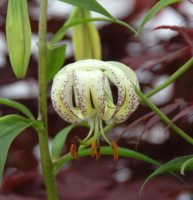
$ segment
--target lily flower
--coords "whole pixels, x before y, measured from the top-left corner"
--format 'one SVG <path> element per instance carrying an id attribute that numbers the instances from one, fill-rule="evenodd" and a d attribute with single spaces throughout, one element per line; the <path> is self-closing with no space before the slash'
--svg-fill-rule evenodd
<path id="1" fill-rule="evenodd" d="M 58 72 L 54 78 L 51 93 L 51 97 L 54 109 L 61 118 L 70 123 L 80 123 L 85 121 L 90 125 L 90 130 L 86 138 L 80 141 L 80 144 L 84 144 L 89 139 L 93 136 L 95 141 L 91 146 L 92 156 L 96 155 L 97 160 L 100 156 L 99 137 L 102 135 L 106 141 L 114 150 L 114 160 L 118 159 L 118 149 L 115 142 L 110 142 L 104 133 L 103 128 L 103 123 L 109 124 L 110 123 L 124 123 L 128 118 L 137 108 L 139 104 L 139 99 L 134 89 L 134 85 L 139 89 L 139 84 L 135 72 L 127 66 L 119 62 L 107 61 L 107 62 L 91 59 L 87 59 L 85 60 L 81 60 L 67 65 Z M 77 141 L 72 143 L 70 153 L 76 158 L 78 158 L 77 150 Z M 117 89 L 117 102 L 114 102 L 111 87 L 113 84 Z"/>

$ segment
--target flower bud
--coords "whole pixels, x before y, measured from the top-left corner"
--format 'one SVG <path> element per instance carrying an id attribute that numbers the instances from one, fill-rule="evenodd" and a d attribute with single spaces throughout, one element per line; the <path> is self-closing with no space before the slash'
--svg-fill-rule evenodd
<path id="1" fill-rule="evenodd" d="M 22 78 L 25 76 L 29 62 L 30 57 L 31 45 L 31 30 L 28 12 L 28 9 L 27 0 L 9 0 L 8 2 L 8 6 L 6 24 L 6 37 L 10 60 L 13 70 L 17 78 Z"/>
<path id="2" fill-rule="evenodd" d="M 90 58 L 97 59 L 101 59 L 101 44 L 99 34 L 97 29 L 93 23 L 91 22 L 87 23 L 85 23 L 78 25 L 74 26 L 72 29 L 72 40 L 74 48 L 75 55 L 75 59 L 78 60 Z M 82 8 L 74 8 L 76 9 L 73 14 L 73 20 L 81 20 L 86 18 L 90 18 L 90 11 L 87 10 Z"/>

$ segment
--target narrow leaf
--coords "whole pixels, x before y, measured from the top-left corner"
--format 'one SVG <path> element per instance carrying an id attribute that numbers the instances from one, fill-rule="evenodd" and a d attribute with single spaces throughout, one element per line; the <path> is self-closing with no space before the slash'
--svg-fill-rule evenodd
<path id="1" fill-rule="evenodd" d="M 193 155 L 187 155 L 189 156 L 185 156 L 174 159 L 164 164 L 154 171 L 145 181 L 141 189 L 141 191 L 142 191 L 148 182 L 153 178 L 157 176 L 162 174 L 167 173 L 178 171 L 180 171 L 181 167 L 183 164 L 185 162 L 190 159 L 192 159 Z M 193 166 L 189 166 L 188 164 L 188 168 L 192 170 L 193 168 Z"/>
<path id="2" fill-rule="evenodd" d="M 75 6 L 87 9 L 91 11 L 94 11 L 103 15 L 109 17 L 113 19 L 113 16 L 101 5 L 95 0 L 83 0 L 85 1 L 81 0 L 59 0 L 61 1 L 72 5 Z"/>
<path id="3" fill-rule="evenodd" d="M 7 106 L 12 107 L 18 110 L 27 116 L 28 118 L 33 120 L 34 118 L 33 114 L 31 112 L 27 107 L 20 103 L 15 101 L 3 98 L 0 98 L 0 104 L 6 105 Z"/>
<path id="4" fill-rule="evenodd" d="M 51 152 L 51 155 L 53 160 L 58 159 L 61 155 L 63 148 L 64 148 L 66 139 L 71 130 L 75 128 L 77 126 L 73 124 L 69 126 L 64 128 L 65 129 L 63 129 L 58 133 L 57 134 L 53 140 Z"/>
<path id="5" fill-rule="evenodd" d="M 61 45 L 50 46 L 48 47 L 47 62 L 47 81 L 49 82 L 54 76 L 63 65 L 65 60 L 66 46 L 65 44 L 61 44 Z"/>
<path id="6" fill-rule="evenodd" d="M 192 158 L 191 158 L 184 162 L 182 166 L 181 167 L 181 174 L 186 175 L 184 173 L 185 169 L 190 167 L 193 168 L 193 155 Z"/>
<path id="7" fill-rule="evenodd" d="M 6 159 L 9 148 L 11 144 L 15 137 L 25 129 L 33 124 L 34 123 L 26 118 L 16 115 L 11 114 L 6 116 L 0 117 L 0 150 L 1 154 L 0 161 L 0 181 L 2 181 L 2 175 L 5 164 Z"/>
<path id="8" fill-rule="evenodd" d="M 165 7 L 172 4 L 177 3 L 183 1 L 181 0 L 160 0 L 158 3 L 153 6 L 145 16 L 142 21 L 138 29 L 137 34 L 138 35 L 140 34 L 143 28 L 157 13 Z"/>

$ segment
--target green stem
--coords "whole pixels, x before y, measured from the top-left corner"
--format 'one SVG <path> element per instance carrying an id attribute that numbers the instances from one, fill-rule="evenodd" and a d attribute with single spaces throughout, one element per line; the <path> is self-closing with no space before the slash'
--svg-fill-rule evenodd
<path id="1" fill-rule="evenodd" d="M 156 166 L 160 166 L 160 163 L 147 156 L 133 150 L 128 149 L 119 147 L 118 151 L 120 156 L 129 158 L 133 158 L 144 161 L 148 163 L 152 164 Z M 54 173 L 55 175 L 59 172 L 61 168 L 64 164 L 69 162 L 74 159 L 69 153 L 67 154 L 66 154 L 60 158 L 54 161 Z M 100 147 L 100 151 L 101 155 L 113 155 L 114 153 L 112 148 L 110 147 Z M 79 150 L 79 156 L 82 157 L 86 156 L 91 155 L 91 149 L 89 148 L 90 149 Z"/>
<path id="2" fill-rule="evenodd" d="M 39 114 L 38 119 L 42 121 L 43 125 L 40 129 L 39 126 L 37 129 L 40 148 L 41 158 L 42 169 L 46 188 L 48 196 L 48 200 L 58 200 L 57 196 L 55 183 L 55 179 L 53 175 L 53 166 L 51 160 L 48 144 L 48 133 L 47 112 L 47 87 L 46 72 L 46 68 L 47 46 L 47 40 L 46 36 L 47 32 L 47 0 L 41 0 L 40 10 L 39 27 L 39 42 L 38 46 L 39 46 L 38 68 L 39 90 Z"/>
<path id="3" fill-rule="evenodd" d="M 168 117 L 161 112 L 161 110 L 160 110 L 145 96 L 139 89 L 134 86 L 135 88 L 135 90 L 138 95 L 143 102 L 155 113 L 161 118 L 163 122 L 164 122 L 174 131 L 180 136 L 188 142 L 193 145 L 193 138 L 192 138 L 188 135 L 182 130 L 174 124 L 171 121 Z"/>
<path id="4" fill-rule="evenodd" d="M 68 21 L 61 27 L 53 37 L 51 40 L 51 44 L 56 43 L 63 39 L 64 36 L 67 30 L 72 27 L 77 25 L 86 23 L 94 21 L 101 21 L 113 23 L 116 23 L 125 27 L 131 31 L 131 32 L 135 34 L 136 32 L 129 24 L 123 21 L 116 19 L 116 20 L 108 18 L 86 18 L 84 19 L 73 21 L 70 20 L 70 22 Z"/>
<path id="5" fill-rule="evenodd" d="M 172 83 L 184 73 L 191 67 L 192 67 L 193 63 L 193 57 L 190 59 L 181 67 L 172 75 L 166 80 L 168 81 L 166 81 L 156 88 L 152 90 L 148 93 L 145 96 L 149 98 L 150 97 L 162 90 L 166 87 Z"/>

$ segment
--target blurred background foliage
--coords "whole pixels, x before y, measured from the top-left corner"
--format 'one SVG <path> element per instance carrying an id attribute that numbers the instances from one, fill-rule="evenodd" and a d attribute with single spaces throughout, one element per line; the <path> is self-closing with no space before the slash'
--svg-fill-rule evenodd
<path id="1" fill-rule="evenodd" d="M 141 90 L 146 93 L 162 83 L 192 56 L 193 40 L 193 5 L 191 1 L 186 0 L 181 3 L 170 6 L 158 13 L 145 27 L 140 36 L 136 37 L 124 27 L 116 24 L 97 22 L 96 24 L 99 29 L 102 42 L 103 60 L 111 60 L 123 62 L 136 71 L 140 82 Z M 57 177 L 57 182 L 60 199 L 77 200 L 88 200 L 92 199 L 103 200 L 112 200 L 116 199 L 127 200 L 137 200 L 140 187 L 147 176 L 154 170 L 152 166 L 143 162 L 130 159 L 121 158 L 115 163 L 111 157 L 102 156 L 98 162 L 88 157 L 66 164 Z M 130 148 L 146 154 L 163 163 L 178 156 L 192 154 L 192 146 L 167 128 L 143 103 L 125 124 L 114 127 L 109 133 L 109 137 L 118 141 L 119 146 Z M 39 156 L 36 136 L 30 127 L 15 140 L 11 147 L 6 166 L 4 182 L 1 187 L 0 200 L 40 200 L 45 198 L 43 182 L 39 168 Z M 39 0 L 29 0 L 32 34 L 32 53 L 26 80 L 17 80 L 12 71 L 7 53 L 5 37 L 5 24 L 7 0 L 0 0 L 0 97 L 13 99 L 25 104 L 36 116 L 38 91 L 37 80 L 37 37 L 39 10 Z M 193 68 L 189 70 L 175 82 L 150 99 L 181 128 L 192 137 L 193 119 L 193 86 L 192 82 Z M 193 189 L 193 173 L 187 172 L 185 179 L 188 185 L 186 185 L 170 175 L 160 176 L 151 181 L 144 191 L 141 200 L 155 199 L 160 200 L 191 200 Z M 100 0 L 99 2 L 115 17 L 121 19 L 137 28 L 145 13 L 158 1 L 152 0 Z M 50 0 L 48 11 L 48 40 L 61 27 L 71 11 L 71 6 L 55 0 Z M 67 124 L 56 115 L 49 100 L 49 129 L 50 141 L 55 134 Z M 65 64 L 72 62 L 74 58 L 71 40 L 71 31 L 68 32 L 63 41 L 67 46 L 67 56 Z M 83 128 L 77 128 L 70 134 L 65 151 L 69 150 L 69 141 L 73 136 L 78 134 L 82 137 L 86 136 L 87 130 Z M 0 115 L 17 112 L 11 108 L 0 106 Z M 94 12 L 92 16 L 99 16 Z"/>

